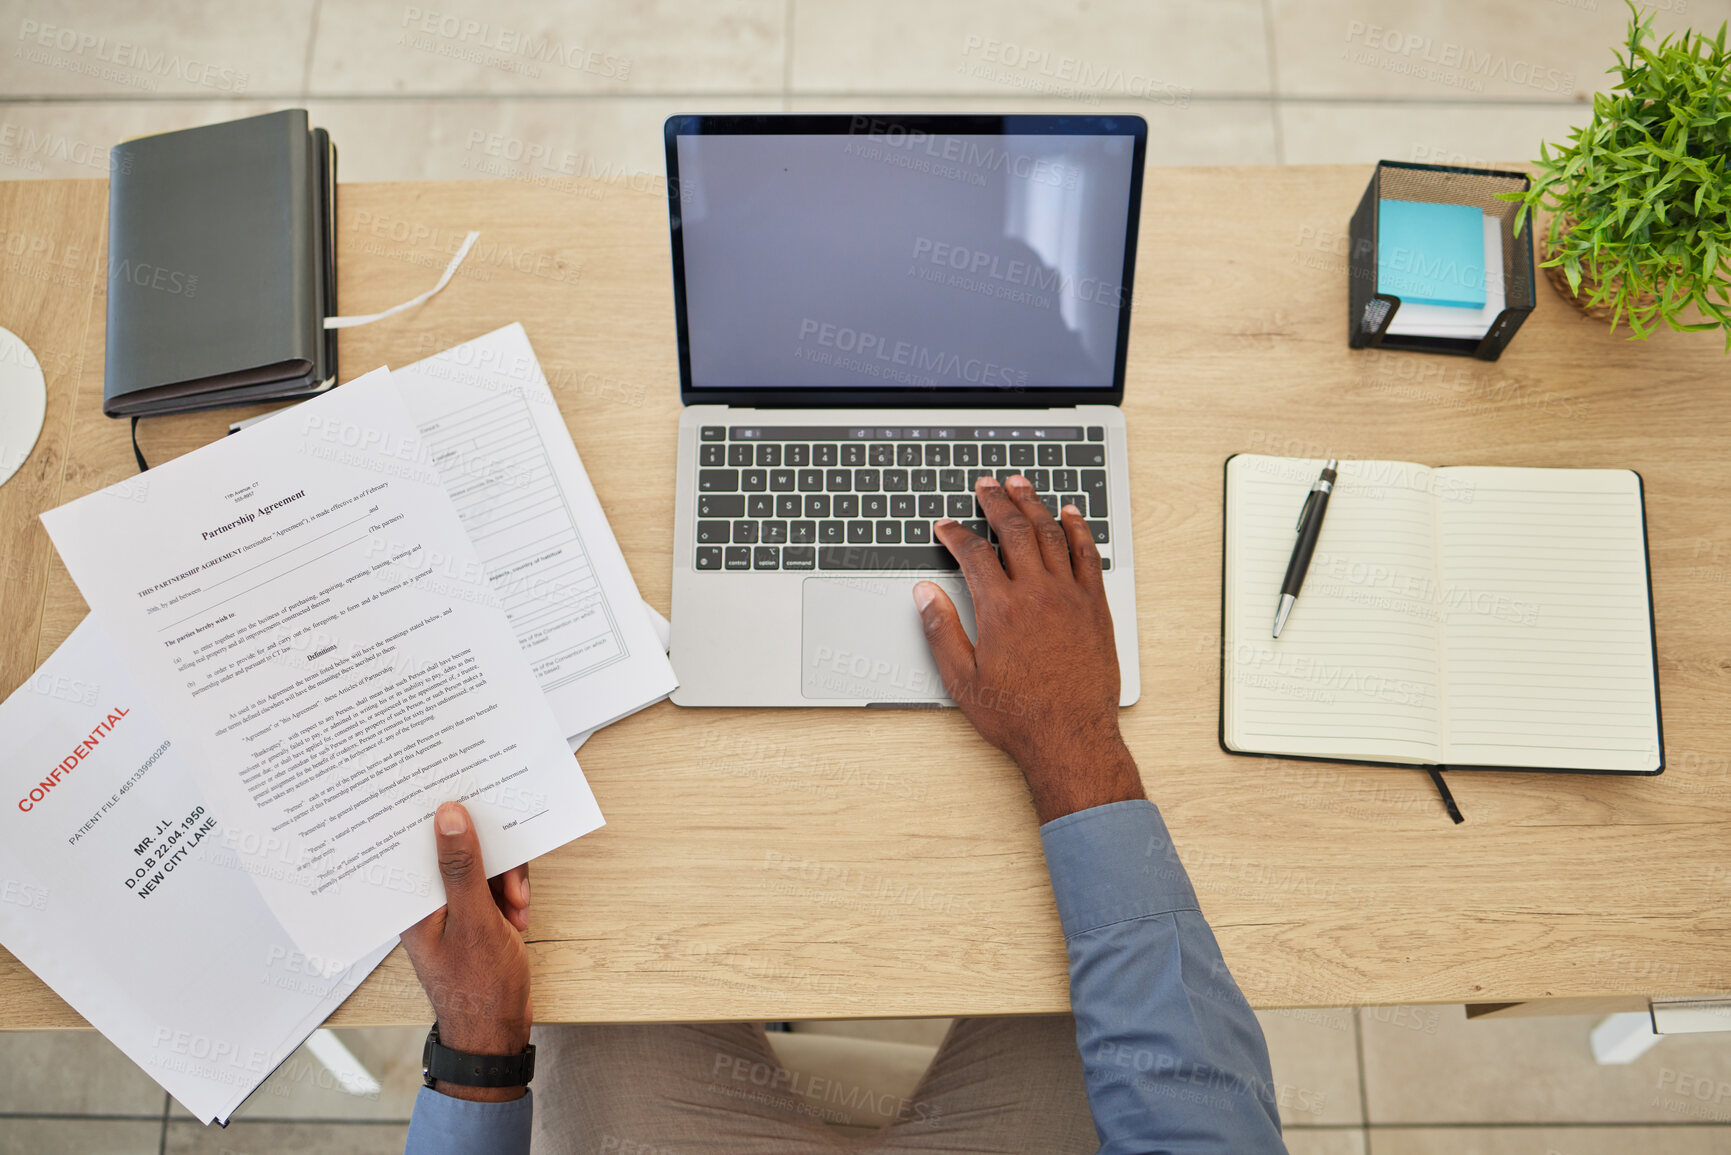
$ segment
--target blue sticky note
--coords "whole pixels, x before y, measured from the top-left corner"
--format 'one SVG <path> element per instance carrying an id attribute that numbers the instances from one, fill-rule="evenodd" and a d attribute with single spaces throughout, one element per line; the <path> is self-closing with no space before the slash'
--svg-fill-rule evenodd
<path id="1" fill-rule="evenodd" d="M 1485 257 L 1482 210 L 1471 206 L 1380 199 L 1377 244 L 1377 291 L 1399 297 L 1404 302 L 1481 309 L 1485 304 Z"/>

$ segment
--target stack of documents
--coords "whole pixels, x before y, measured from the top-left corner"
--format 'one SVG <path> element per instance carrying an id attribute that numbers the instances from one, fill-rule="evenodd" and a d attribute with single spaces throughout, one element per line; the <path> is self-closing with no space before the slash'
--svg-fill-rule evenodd
<path id="1" fill-rule="evenodd" d="M 43 517 L 93 614 L 0 710 L 0 736 L 18 754 L 3 771 L 16 798 L 0 841 L 0 868 L 30 901 L 0 904 L 0 940 L 203 1121 L 223 1120 L 385 957 L 400 931 L 444 903 L 428 819 L 442 801 L 463 800 L 475 817 L 489 871 L 501 872 L 599 827 L 603 819 L 571 751 L 592 730 L 666 696 L 676 684 L 655 619 L 642 603 L 522 329 L 514 325 L 400 371 L 380 370 L 150 472 L 149 485 L 97 492 Z"/>

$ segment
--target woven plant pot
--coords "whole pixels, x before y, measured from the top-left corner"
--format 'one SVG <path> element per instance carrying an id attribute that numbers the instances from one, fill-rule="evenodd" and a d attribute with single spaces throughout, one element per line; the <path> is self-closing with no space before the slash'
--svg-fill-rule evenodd
<path id="1" fill-rule="evenodd" d="M 1578 294 L 1571 289 L 1565 268 L 1560 265 L 1544 265 L 1543 271 L 1555 290 L 1581 313 L 1589 318 L 1607 323 L 1612 321 L 1617 281 L 1609 282 L 1610 297 L 1593 306 L 1587 303 L 1601 283 L 1589 264 L 1583 262 L 1581 273 L 1581 290 Z M 1632 303 L 1636 307 L 1650 306 L 1658 300 L 1656 294 L 1644 292 L 1637 295 Z M 1547 234 L 1542 243 L 1542 261 L 1549 262 L 1559 250 L 1552 246 Z M 1569 228 L 1566 224 L 1563 232 L 1565 237 Z"/>

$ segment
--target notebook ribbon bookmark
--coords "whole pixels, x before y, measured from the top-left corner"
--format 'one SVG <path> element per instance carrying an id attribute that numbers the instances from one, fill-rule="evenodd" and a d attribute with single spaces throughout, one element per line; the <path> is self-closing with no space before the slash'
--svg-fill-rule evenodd
<path id="1" fill-rule="evenodd" d="M 338 317 L 327 317 L 324 321 L 324 329 L 339 329 L 369 324 L 406 311 L 422 304 L 441 291 L 453 277 L 479 236 L 479 231 L 469 231 L 463 243 L 453 256 L 436 284 L 426 292 L 381 312 L 365 315 Z"/>

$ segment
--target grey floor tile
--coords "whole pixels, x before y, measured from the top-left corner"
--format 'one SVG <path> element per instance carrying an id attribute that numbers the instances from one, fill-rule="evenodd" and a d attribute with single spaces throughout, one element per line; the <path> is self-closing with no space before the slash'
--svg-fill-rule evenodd
<path id="1" fill-rule="evenodd" d="M 1288 1155 L 1365 1155 L 1366 1149 L 1364 1132 L 1358 1129 L 1289 1129 L 1284 1132 Z"/>
<path id="2" fill-rule="evenodd" d="M 838 96 L 794 95 L 789 101 L 790 112 L 885 113 L 930 112 L 1075 115 L 1134 114 L 1143 116 L 1149 126 L 1148 165 L 1275 164 L 1276 154 L 1272 105 L 1261 101 L 1161 100 L 1102 100 L 1097 103 L 1058 96 L 946 95 L 939 97 L 915 97 L 887 94 Z"/>
<path id="3" fill-rule="evenodd" d="M 314 0 L 280 0 L 265 7 L 245 0 L 193 0 L 177 4 L 141 4 L 120 0 L 0 0 L 0 27 L 7 34 L 6 67 L 0 70 L 0 92 L 11 94 L 83 95 L 115 98 L 182 95 L 228 98 L 248 93 L 292 94 L 301 90 Z"/>
<path id="4" fill-rule="evenodd" d="M 635 93 L 780 93 L 784 77 L 786 0 L 668 0 L 655 4 L 624 4 L 602 0 L 461 0 L 432 7 L 353 3 L 324 5 L 320 15 L 310 89 L 313 94 L 581 93 L 612 95 Z"/>
<path id="5" fill-rule="evenodd" d="M 169 1123 L 165 1155 L 280 1155 L 289 1151 L 297 1155 L 401 1155 L 408 1130 L 407 1122 L 384 1124 L 330 1123 L 259 1123 L 235 1122 L 225 1129 L 189 1121 L 178 1121 Z"/>
<path id="6" fill-rule="evenodd" d="M 0 1119 L 0 1155 L 158 1155 L 162 1124 L 158 1121 L 134 1121 L 67 1119 Z"/>
<path id="7" fill-rule="evenodd" d="M 1636 1155 L 1726 1155 L 1731 1152 L 1731 1128 L 1655 1127 L 1572 1127 L 1387 1129 L 1371 1128 L 1371 1149 L 1378 1155 Z"/>
<path id="8" fill-rule="evenodd" d="M 1587 120 L 1591 111 L 1578 105 L 1374 105 L 1344 102 L 1284 103 L 1279 108 L 1285 162 L 1295 164 L 1373 163 L 1382 159 L 1482 167 L 1536 160 L 1541 141 L 1564 142 L 1572 129 Z"/>
<path id="9" fill-rule="evenodd" d="M 0 1070 L 6 1073 L 0 1081 L 0 1113 L 84 1114 L 95 1115 L 160 1115 L 163 1101 L 163 1090 L 136 1064 L 100 1034 L 89 1030 L 47 1031 L 0 1032 Z"/>
<path id="10" fill-rule="evenodd" d="M 1090 91 L 1111 100 L 1174 92 L 1260 94 L 1268 92 L 1269 75 L 1261 0 L 1173 0 L 1155 5 L 1134 0 L 1100 0 L 1084 8 L 1041 0 L 969 0 L 940 4 L 919 0 L 794 0 L 792 92 L 1029 95 Z"/>
<path id="11" fill-rule="evenodd" d="M 115 144 L 138 136 L 181 129 L 264 113 L 290 105 L 259 101 L 194 100 L 169 102 L 110 100 L 8 104 L 0 100 L 0 180 L 39 178 L 105 178 L 109 175 L 110 151 Z"/>
<path id="12" fill-rule="evenodd" d="M 347 1093 L 325 1065 L 302 1046 L 284 1062 L 251 1096 L 235 1115 L 236 1120 L 403 1120 L 409 1117 L 422 1082 L 420 1062 L 426 1031 L 425 1027 L 341 1029 L 336 1034 L 382 1086 L 378 1093 L 358 1095 Z M 172 1118 L 186 1119 L 189 1115 L 177 1101 L 171 1107 Z"/>
<path id="13" fill-rule="evenodd" d="M 1576 1016 L 1467 1021 L 1460 1007 L 1373 1007 L 1362 1010 L 1366 1086 L 1370 1124 L 1555 1123 L 1731 1123 L 1731 1035 L 1669 1036 L 1631 1065 L 1600 1066 L 1592 1059 L 1587 1038 L 1598 1017 Z"/>
<path id="14" fill-rule="evenodd" d="M 1268 1044 L 1275 1083 L 1274 1092 L 1284 1125 L 1356 1124 L 1363 1123 L 1359 1087 L 1357 1045 L 1352 1010 L 1343 1008 L 1260 1011 L 1257 1015 Z"/>
<path id="15" fill-rule="evenodd" d="M 1622 42 L 1628 9 L 1610 0 L 1561 0 L 1514 4 L 1501 0 L 1297 0 L 1272 0 L 1277 88 L 1281 95 L 1393 96 L 1431 100 L 1496 99 L 1559 101 L 1583 98 L 1604 82 L 1604 71 L 1613 64 L 1612 47 Z M 1654 28 L 1662 32 L 1688 26 L 1715 30 L 1731 12 L 1731 0 L 1661 0 Z"/>
<path id="16" fill-rule="evenodd" d="M 948 1018 L 921 1018 L 916 1019 L 860 1020 L 824 1020 L 793 1023 L 792 1028 L 795 1033 L 825 1035 L 936 1047 L 941 1044 L 953 1020 Z"/>

